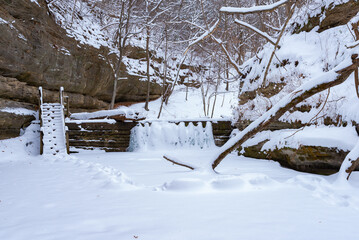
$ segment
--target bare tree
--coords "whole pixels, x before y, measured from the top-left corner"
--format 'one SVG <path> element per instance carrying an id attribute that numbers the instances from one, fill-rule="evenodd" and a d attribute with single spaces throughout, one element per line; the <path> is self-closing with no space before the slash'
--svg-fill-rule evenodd
<path id="1" fill-rule="evenodd" d="M 150 45 L 151 31 L 156 21 L 166 10 L 160 8 L 163 1 L 164 0 L 144 0 L 145 6 L 145 13 L 144 20 L 145 18 L 146 50 L 146 59 L 147 65 L 146 69 L 147 83 L 147 91 L 145 107 L 144 107 L 147 112 L 149 110 L 148 105 L 149 105 L 150 91 L 150 85 L 151 81 L 150 76 Z"/>
<path id="2" fill-rule="evenodd" d="M 279 43 L 289 21 L 294 12 L 294 8 L 293 4 L 291 0 L 280 0 L 272 4 L 266 5 L 259 5 L 259 1 L 256 0 L 257 6 L 253 7 L 246 8 L 240 7 L 242 8 L 230 7 L 223 7 L 219 10 L 223 13 L 228 14 L 239 14 L 243 15 L 252 14 L 258 14 L 259 18 L 260 26 L 261 30 L 252 25 L 238 19 L 235 19 L 234 22 L 238 25 L 242 26 L 253 31 L 257 34 L 265 39 L 275 47 L 272 53 L 265 72 L 262 84 L 264 87 L 268 73 L 268 71 L 277 48 L 280 48 Z M 280 34 L 276 39 L 270 36 L 269 34 L 265 32 L 267 28 L 263 18 L 263 13 L 267 12 L 271 12 L 282 6 L 287 6 L 287 9 L 289 9 L 287 19 L 285 23 L 281 28 Z"/>
<path id="3" fill-rule="evenodd" d="M 131 23 L 132 11 L 133 7 L 137 0 L 122 0 L 121 2 L 119 18 L 118 25 L 115 36 L 117 47 L 119 54 L 117 62 L 114 68 L 113 67 L 114 80 L 114 84 L 112 97 L 110 105 L 110 109 L 113 109 L 115 104 L 117 89 L 117 83 L 119 79 L 120 75 L 120 65 L 121 65 L 124 54 L 125 48 L 128 40 L 131 34 L 130 29 Z"/>

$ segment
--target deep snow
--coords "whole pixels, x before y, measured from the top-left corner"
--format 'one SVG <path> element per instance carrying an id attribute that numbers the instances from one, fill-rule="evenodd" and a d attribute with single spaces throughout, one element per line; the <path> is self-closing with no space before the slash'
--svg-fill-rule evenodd
<path id="1" fill-rule="evenodd" d="M 160 142 L 162 128 L 154 129 L 152 144 L 146 147 L 146 130 L 141 132 L 143 141 L 138 141 L 137 152 L 107 153 L 100 151 L 81 151 L 75 154 L 52 157 L 39 155 L 39 126 L 33 123 L 21 137 L 0 141 L 0 239 L 10 240 L 29 239 L 33 240 L 76 239 L 154 239 L 159 240 L 182 239 L 241 239 L 310 240 L 355 239 L 357 232 L 356 222 L 359 218 L 359 172 L 354 172 L 348 182 L 337 181 L 338 174 L 327 176 L 301 173 L 280 167 L 277 162 L 240 157 L 235 153 L 230 154 L 217 168 L 217 174 L 208 170 L 209 163 L 219 149 L 212 144 L 197 144 L 197 147 L 177 148 L 167 141 Z M 345 25 L 318 34 L 315 30 L 294 35 L 286 33 L 281 42 L 282 47 L 277 53 L 278 59 L 290 61 L 284 68 L 276 67 L 279 62 L 274 61 L 268 78 L 268 82 L 280 82 L 283 76 L 288 83 L 281 92 L 269 98 L 260 95 L 235 110 L 243 119 L 256 120 L 270 107 L 300 85 L 329 71 L 350 58 L 350 53 L 344 46 L 353 44 L 352 36 Z M 358 138 L 353 127 L 335 128 L 310 126 L 288 138 L 296 130 L 284 130 L 277 132 L 262 132 L 245 144 L 250 144 L 265 138 L 271 139 L 264 147 L 268 149 L 283 146 L 297 147 L 301 144 L 335 146 L 345 150 L 352 150 Z M 200 89 L 190 89 L 187 102 L 185 87 L 178 86 L 168 105 L 164 107 L 161 120 L 196 119 L 209 117 L 204 113 Z M 57 18 L 62 21 L 70 34 L 81 42 L 95 46 L 111 46 L 108 39 L 99 29 L 98 16 L 86 15 L 84 21 L 72 20 L 66 8 L 52 9 Z M 357 112 L 359 102 L 353 90 L 353 80 L 351 76 L 345 83 L 332 89 L 324 113 L 333 119 L 339 115 L 347 122 L 358 119 Z M 160 99 L 150 103 L 150 112 L 144 112 L 142 103 L 108 112 L 102 112 L 77 115 L 77 121 L 84 121 L 88 118 L 121 113 L 132 117 L 137 111 L 150 120 L 157 119 L 160 103 Z M 232 118 L 232 109 L 238 106 L 238 84 L 231 84 L 229 93 L 218 96 L 214 113 L 215 118 Z M 327 96 L 325 92 L 313 97 L 305 103 L 314 106 L 310 112 L 287 113 L 281 120 L 294 121 L 299 119 L 306 123 L 317 114 Z M 262 73 L 272 50 L 271 45 L 265 45 L 258 55 L 263 61 L 257 61 L 255 57 L 244 64 L 254 67 L 247 77 L 247 81 Z M 196 172 L 174 165 L 162 158 L 166 154 L 197 166 Z M 256 89 L 262 81 L 250 83 L 246 81 L 240 91 L 250 91 Z M 142 62 L 125 59 L 126 64 L 134 65 L 133 74 L 144 68 Z M 319 5 L 313 9 L 303 9 L 314 15 L 324 6 L 332 2 L 315 0 Z M 5 111 L 26 114 L 36 114 L 20 109 L 1 109 Z M 307 13 L 297 14 L 294 20 L 298 22 L 307 19 Z M 200 134 L 208 133 L 205 129 L 197 129 Z M 210 114 L 214 98 L 210 98 Z M 206 101 L 215 88 L 211 87 Z M 76 3 L 87 11 L 87 6 Z M 63 7 L 72 7 L 72 1 Z M 223 91 L 224 86 L 220 85 L 219 91 Z M 177 137 L 166 135 L 173 140 Z"/>
<path id="2" fill-rule="evenodd" d="M 23 136 L 13 139 L 0 141 L 0 239 L 12 240 L 19 239 L 162 239 L 269 239 L 338 239 L 355 237 L 357 230 L 355 223 L 359 216 L 359 174 L 354 172 L 348 184 L 335 183 L 336 175 L 327 177 L 301 173 L 280 167 L 278 163 L 271 161 L 250 159 L 231 154 L 218 168 L 218 174 L 204 171 L 191 171 L 163 160 L 162 155 L 166 152 L 200 165 L 207 162 L 217 149 L 164 150 L 160 151 L 155 149 L 145 152 L 107 153 L 100 151 L 82 151 L 77 154 L 52 158 L 37 155 L 38 147 L 38 127 L 32 124 Z"/>

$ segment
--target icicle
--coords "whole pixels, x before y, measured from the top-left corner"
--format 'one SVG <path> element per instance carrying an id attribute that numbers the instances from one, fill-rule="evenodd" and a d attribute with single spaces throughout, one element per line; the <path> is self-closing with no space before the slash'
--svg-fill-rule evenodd
<path id="1" fill-rule="evenodd" d="M 187 149 L 205 149 L 213 147 L 214 143 L 211 123 L 207 122 L 205 128 L 200 121 L 196 127 L 191 121 L 186 128 L 184 121 L 177 124 L 165 122 L 154 122 L 151 124 L 148 123 L 140 124 L 131 130 L 131 137 L 129 151 L 140 151 L 178 149 L 182 148 Z"/>
<path id="2" fill-rule="evenodd" d="M 214 141 L 213 132 L 212 123 L 208 121 L 207 123 L 206 121 L 206 126 L 204 130 L 204 133 L 205 135 L 203 139 L 205 139 L 205 145 L 207 145 L 209 147 L 213 147 L 215 146 Z"/>

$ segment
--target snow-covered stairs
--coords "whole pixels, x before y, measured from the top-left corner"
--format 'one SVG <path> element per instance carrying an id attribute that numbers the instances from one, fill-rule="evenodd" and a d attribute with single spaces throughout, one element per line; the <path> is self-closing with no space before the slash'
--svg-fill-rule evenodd
<path id="1" fill-rule="evenodd" d="M 41 129 L 43 133 L 43 139 L 42 137 L 43 147 L 43 154 L 49 154 L 56 155 L 62 153 L 66 153 L 67 152 L 64 121 L 63 106 L 59 103 L 42 103 L 41 106 L 41 113 L 42 125 Z"/>

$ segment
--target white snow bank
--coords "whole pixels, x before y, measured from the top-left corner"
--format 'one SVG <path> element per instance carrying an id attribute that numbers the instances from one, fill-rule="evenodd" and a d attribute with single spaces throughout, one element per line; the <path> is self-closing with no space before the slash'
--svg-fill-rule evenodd
<path id="1" fill-rule="evenodd" d="M 299 173 L 289 169 L 282 168 L 273 161 L 255 160 L 231 154 L 219 167 L 220 172 L 216 174 L 185 170 L 179 166 L 174 166 L 163 160 L 161 152 L 131 153 L 105 153 L 90 151 L 72 155 L 68 158 L 45 159 L 40 156 L 28 156 L 24 150 L 26 143 L 24 136 L 28 133 L 30 139 L 38 138 L 38 132 L 31 131 L 16 139 L 0 141 L 0 229 L 0 238 L 10 240 L 31 239 L 46 240 L 55 238 L 85 240 L 94 239 L 140 239 L 177 240 L 190 239 L 207 240 L 209 231 L 214 228 L 210 238 L 231 240 L 246 239 L 267 240 L 269 235 L 278 240 L 301 240 L 308 238 L 308 232 L 316 239 L 332 240 L 346 238 L 355 238 L 357 230 L 355 223 L 358 216 L 359 197 L 358 190 L 359 174 L 353 173 L 349 186 L 333 184 L 334 177 Z M 197 162 L 208 161 L 214 150 L 185 152 L 181 150 L 170 152 L 176 156 L 186 156 Z M 262 233 L 258 234 L 259 225 Z"/>
<path id="2" fill-rule="evenodd" d="M 194 191 L 198 192 L 215 191 L 240 191 L 244 192 L 251 191 L 255 191 L 267 189 L 274 189 L 279 186 L 280 183 L 264 174 L 256 173 L 248 173 L 238 176 L 219 176 L 212 179 L 207 180 L 191 178 L 184 178 L 176 179 L 170 182 L 164 184 L 160 189 L 164 191 L 175 191 L 180 192 L 187 191 L 189 192 Z"/>
<path id="3" fill-rule="evenodd" d="M 204 113 L 204 108 L 200 89 L 192 88 L 188 88 L 188 97 L 186 101 L 186 88 L 182 86 L 176 86 L 175 90 L 171 96 L 168 105 L 164 104 L 160 119 L 163 120 L 174 120 L 191 119 L 197 120 L 201 118 L 206 119 L 210 118 L 213 109 L 214 97 L 210 98 L 210 104 L 208 105 L 209 93 L 208 95 L 206 101 L 206 109 L 210 108 L 209 115 Z M 230 91 L 226 92 L 224 89 L 225 85 L 221 85 L 218 91 L 227 93 L 218 95 L 215 104 L 213 118 L 217 120 L 222 119 L 232 119 L 232 114 L 233 106 L 238 104 L 238 95 L 237 91 Z M 138 112 L 142 112 L 146 119 L 151 121 L 157 119 L 159 110 L 161 105 L 161 99 L 158 99 L 149 103 L 149 111 L 144 111 L 144 103 L 140 103 L 130 106 L 131 109 Z M 230 84 L 230 88 L 236 90 L 237 88 L 237 83 Z M 215 90 L 210 88 L 210 93 Z"/>
<path id="4" fill-rule="evenodd" d="M 13 138 L 4 140 L 0 140 L 0 162 L 17 161 L 22 161 L 27 160 L 30 156 L 34 156 L 39 155 L 40 151 L 40 131 L 39 124 L 32 124 L 26 128 L 26 129 L 20 137 Z"/>
<path id="5" fill-rule="evenodd" d="M 101 118 L 113 116 L 118 115 L 122 115 L 126 117 L 127 118 L 142 118 L 142 115 L 137 112 L 134 110 L 125 106 L 122 106 L 117 109 L 109 110 L 104 110 L 88 113 L 89 112 L 75 113 L 71 114 L 71 118 L 73 119 L 80 120 L 86 120 L 96 118 Z"/>
<path id="6" fill-rule="evenodd" d="M 106 123 L 115 124 L 116 122 L 116 120 L 112 119 L 100 119 L 84 120 L 73 120 L 66 118 L 65 121 L 67 123 L 74 123 L 78 124 L 85 123 Z"/>
<path id="7" fill-rule="evenodd" d="M 173 180 L 174 181 L 164 183 L 160 190 L 166 191 L 181 192 L 193 192 L 191 191 L 200 192 L 223 191 L 239 191 L 243 192 L 252 191 L 257 191 L 267 189 L 273 189 L 277 188 L 280 184 L 276 180 L 272 179 L 264 174 L 256 173 L 249 173 L 239 176 L 219 176 L 212 179 L 206 180 L 195 178 L 181 178 Z"/>
<path id="8" fill-rule="evenodd" d="M 261 151 L 279 149 L 285 147 L 293 148 L 298 149 L 301 145 L 310 146 L 319 146 L 331 148 L 335 148 L 346 151 L 350 151 L 354 147 L 355 143 L 359 140 L 358 134 L 356 132 L 355 127 L 351 126 L 343 127 L 315 126 L 307 126 L 303 130 L 293 129 L 289 129 L 274 131 L 266 131 L 259 133 L 253 138 L 246 141 L 243 145 L 243 147 L 253 146 L 265 140 L 270 140 L 264 144 Z"/>
<path id="9" fill-rule="evenodd" d="M 166 183 L 162 186 L 162 190 L 177 191 L 177 192 L 182 191 L 193 191 L 197 192 L 206 189 L 207 187 L 205 182 L 199 179 L 191 178 L 185 178 L 183 179 L 177 179 L 172 181 L 168 183 Z"/>
<path id="10" fill-rule="evenodd" d="M 13 113 L 19 115 L 30 115 L 37 116 L 37 112 L 35 111 L 24 108 L 6 108 L 8 107 L 0 109 L 1 112 Z"/>

